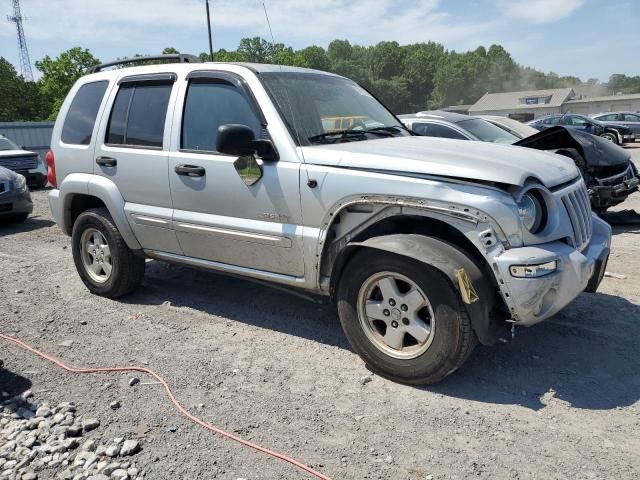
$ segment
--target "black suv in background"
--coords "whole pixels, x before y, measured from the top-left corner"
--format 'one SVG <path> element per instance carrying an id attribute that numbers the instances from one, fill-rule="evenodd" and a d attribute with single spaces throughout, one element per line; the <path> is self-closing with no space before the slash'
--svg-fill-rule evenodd
<path id="1" fill-rule="evenodd" d="M 608 123 L 606 124 L 583 115 L 573 114 L 558 115 L 560 114 L 542 117 L 528 123 L 528 125 L 541 131 L 556 126 L 561 126 L 576 130 L 584 131 L 591 134 L 602 137 L 619 145 L 635 141 L 634 135 L 631 129 L 626 126 L 614 123 Z"/>

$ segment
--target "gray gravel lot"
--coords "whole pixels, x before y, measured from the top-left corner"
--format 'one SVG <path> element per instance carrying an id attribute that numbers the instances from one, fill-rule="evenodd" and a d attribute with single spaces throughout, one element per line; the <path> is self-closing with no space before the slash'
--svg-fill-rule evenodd
<path id="1" fill-rule="evenodd" d="M 142 365 L 158 371 L 172 384 L 179 399 L 197 415 L 245 438 L 293 456 L 336 479 L 640 479 L 640 266 L 639 226 L 616 227 L 609 270 L 626 278 L 606 278 L 597 294 L 584 294 L 554 318 L 533 328 L 518 330 L 515 341 L 490 348 L 479 347 L 462 369 L 437 386 L 419 388 L 397 385 L 374 375 L 369 383 L 362 379 L 371 374 L 346 344 L 333 305 L 312 303 L 270 287 L 206 272 L 149 261 L 143 287 L 131 296 L 115 301 L 90 295 L 75 272 L 69 240 L 52 222 L 44 191 L 35 191 L 35 215 L 24 225 L 0 226 L 0 332 L 16 336 L 76 366 Z M 30 388 L 37 398 L 53 403 L 74 402 L 84 415 L 100 418 L 102 424 L 86 437 L 140 439 L 144 448 L 135 458 L 149 479 L 310 479 L 291 466 L 211 434 L 177 415 L 158 385 L 129 385 L 130 374 L 70 375 L 19 349 L 0 341 L 0 359 L 5 362 L 0 389 L 14 395 Z M 640 213 L 640 194 L 636 194 L 618 209 L 634 208 Z M 38 478 L 55 478 L 56 469 L 48 469 Z M 629 149 L 640 165 L 640 146 Z M 115 411 L 108 406 L 117 399 L 122 406 Z"/>

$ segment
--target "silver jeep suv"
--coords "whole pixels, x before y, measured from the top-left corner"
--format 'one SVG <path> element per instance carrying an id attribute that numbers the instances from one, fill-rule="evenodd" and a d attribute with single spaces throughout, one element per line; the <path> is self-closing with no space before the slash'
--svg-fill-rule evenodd
<path id="1" fill-rule="evenodd" d="M 343 329 L 353 348 L 374 371 L 400 382 L 434 383 L 459 368 L 477 343 L 493 344 L 513 326 L 532 325 L 555 314 L 583 291 L 596 291 L 609 254 L 611 229 L 591 212 L 584 182 L 571 159 L 529 149 L 412 135 L 390 111 L 363 88 L 347 78 L 314 70 L 267 65 L 195 62 L 193 57 L 180 55 L 168 63 L 107 70 L 108 65 L 96 67 L 73 86 L 57 118 L 49 154 L 50 206 L 58 225 L 72 238 L 73 256 L 79 275 L 91 292 L 115 299 L 141 285 L 147 258 L 246 276 L 329 296 L 335 299 Z"/>

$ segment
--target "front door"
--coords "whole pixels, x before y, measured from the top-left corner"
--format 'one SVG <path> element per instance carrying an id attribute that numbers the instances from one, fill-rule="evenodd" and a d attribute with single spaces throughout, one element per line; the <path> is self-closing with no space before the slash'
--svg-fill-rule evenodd
<path id="1" fill-rule="evenodd" d="M 143 248 L 181 254 L 176 236 L 171 226 L 172 206 L 168 176 L 170 119 L 166 119 L 169 107 L 175 99 L 174 85 L 176 74 L 162 74 L 130 76 L 120 79 L 118 87 L 112 92 L 99 134 L 95 155 L 94 173 L 107 178 L 115 184 L 125 203 L 125 210 L 130 225 Z"/>
<path id="2" fill-rule="evenodd" d="M 260 110 L 239 77 L 224 72 L 193 72 L 183 87 L 183 101 L 177 103 L 173 129 L 181 133 L 175 136 L 169 159 L 169 179 L 174 209 L 173 223 L 179 243 L 185 255 L 226 264 L 299 277 L 304 275 L 302 247 L 302 224 L 299 191 L 300 166 L 297 160 L 282 158 L 278 161 L 262 161 L 253 157 L 240 158 L 216 152 L 217 128 L 225 124 L 243 124 L 252 128 L 257 138 L 268 136 L 268 130 Z"/>

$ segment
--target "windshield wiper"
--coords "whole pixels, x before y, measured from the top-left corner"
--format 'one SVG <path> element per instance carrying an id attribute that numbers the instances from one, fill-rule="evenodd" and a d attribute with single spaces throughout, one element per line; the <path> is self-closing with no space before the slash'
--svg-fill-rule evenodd
<path id="1" fill-rule="evenodd" d="M 399 132 L 400 131 L 409 131 L 406 128 L 398 125 L 394 125 L 396 126 L 389 126 L 377 127 L 365 130 L 365 132 L 370 133 L 375 133 L 386 132 L 390 134 Z"/>
<path id="2" fill-rule="evenodd" d="M 392 131 L 396 131 L 402 127 L 389 126 L 387 127 L 377 127 L 369 129 L 358 130 L 352 129 L 348 129 L 323 133 L 308 137 L 308 140 L 312 142 L 316 140 L 327 139 L 327 138 L 336 136 L 335 141 L 351 136 L 364 136 L 368 133 L 380 136 L 389 137 L 393 136 Z"/>

